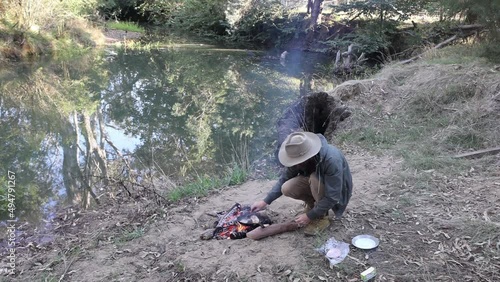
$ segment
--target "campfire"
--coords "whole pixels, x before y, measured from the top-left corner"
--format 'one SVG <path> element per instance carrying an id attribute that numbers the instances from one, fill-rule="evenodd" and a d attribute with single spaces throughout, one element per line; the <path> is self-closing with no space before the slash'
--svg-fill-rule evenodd
<path id="1" fill-rule="evenodd" d="M 243 206 L 237 203 L 229 210 L 230 211 L 217 213 L 218 221 L 214 222 L 213 238 L 220 239 L 239 239 L 246 238 L 246 234 L 259 226 L 264 227 L 270 225 L 271 221 L 269 217 L 261 213 L 255 212 L 251 212 L 250 206 Z"/>
<path id="2" fill-rule="evenodd" d="M 268 216 L 263 213 L 257 212 L 252 212 L 250 206 L 243 206 L 238 203 L 236 203 L 229 211 L 219 212 L 215 214 L 208 214 L 219 219 L 214 224 L 213 228 L 205 230 L 199 237 L 204 240 L 209 240 L 213 238 L 220 239 L 240 239 L 248 237 L 254 240 L 259 240 L 271 236 L 299 229 L 299 225 L 293 220 L 281 223 L 273 224 Z"/>

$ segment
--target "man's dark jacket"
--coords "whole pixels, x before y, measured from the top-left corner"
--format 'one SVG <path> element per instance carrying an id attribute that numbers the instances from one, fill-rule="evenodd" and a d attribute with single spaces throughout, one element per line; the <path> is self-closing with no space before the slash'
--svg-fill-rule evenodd
<path id="1" fill-rule="evenodd" d="M 337 217 L 341 217 L 345 210 L 352 194 L 352 176 L 347 162 L 341 151 L 337 148 L 329 144 L 323 135 L 317 134 L 321 140 L 322 146 L 319 152 L 314 158 L 317 158 L 316 173 L 319 181 L 325 185 L 325 195 L 320 201 L 316 203 L 314 208 L 306 214 L 311 219 L 317 219 L 327 214 L 328 210 L 332 209 Z M 268 204 L 270 204 L 282 195 L 281 188 L 286 181 L 303 173 L 295 167 L 286 167 L 280 177 L 278 181 L 273 187 L 264 200 Z"/>

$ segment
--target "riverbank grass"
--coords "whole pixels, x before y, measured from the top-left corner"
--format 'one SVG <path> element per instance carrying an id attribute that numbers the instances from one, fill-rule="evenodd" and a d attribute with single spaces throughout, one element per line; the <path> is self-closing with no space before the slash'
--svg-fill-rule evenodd
<path id="1" fill-rule="evenodd" d="M 354 100 L 370 99 L 371 107 L 357 107 L 350 121 L 351 125 L 350 129 L 337 134 L 337 140 L 341 143 L 360 146 L 380 155 L 384 155 L 393 150 L 403 161 L 403 166 L 414 171 L 427 171 L 434 170 L 452 175 L 461 173 L 470 165 L 468 160 L 452 158 L 453 156 L 468 151 L 479 150 L 497 146 L 500 135 L 497 122 L 500 117 L 495 107 L 496 96 L 498 92 L 498 75 L 494 65 L 482 58 L 479 51 L 482 46 L 460 45 L 431 51 L 425 54 L 422 60 L 408 66 L 402 67 L 397 64 L 386 66 L 380 73 L 366 80 L 351 81 L 339 86 L 337 93 L 348 93 L 353 85 L 360 91 L 355 94 Z M 396 98 L 390 104 L 386 104 L 387 96 Z"/>
<path id="2" fill-rule="evenodd" d="M 81 54 L 88 49 L 98 46 L 104 46 L 105 40 L 104 36 L 100 30 L 85 20 L 77 18 L 67 19 L 64 25 L 52 28 L 46 28 L 36 27 L 36 29 L 27 29 L 18 28 L 16 24 L 5 21 L 0 21 L 0 61 L 7 60 L 15 61 L 20 60 L 28 60 L 44 56 L 72 56 L 77 54 Z"/>
<path id="3" fill-rule="evenodd" d="M 220 177 L 203 176 L 199 177 L 193 182 L 188 183 L 174 188 L 167 192 L 166 198 L 172 202 L 176 202 L 184 198 L 193 197 L 200 197 L 207 196 L 209 192 L 218 189 L 222 187 L 242 184 L 247 180 L 248 176 L 248 170 L 243 168 L 238 165 L 234 165 L 233 167 L 228 170 L 224 176 Z"/>
<path id="4" fill-rule="evenodd" d="M 110 29 L 123 30 L 121 31 L 136 32 L 142 33 L 145 31 L 143 27 L 139 26 L 137 23 L 131 22 L 116 21 L 106 22 L 106 27 Z"/>

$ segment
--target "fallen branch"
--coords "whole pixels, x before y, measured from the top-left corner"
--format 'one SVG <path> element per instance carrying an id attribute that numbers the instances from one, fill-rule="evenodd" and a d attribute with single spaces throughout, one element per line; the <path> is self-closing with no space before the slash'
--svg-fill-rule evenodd
<path id="1" fill-rule="evenodd" d="M 431 50 L 433 50 L 439 49 L 445 46 L 459 38 L 458 35 L 455 35 L 442 42 L 433 47 Z M 428 50 L 418 55 L 406 60 L 399 62 L 399 64 L 408 64 L 422 58 L 423 55 L 430 51 L 430 50 Z"/>
<path id="2" fill-rule="evenodd" d="M 433 47 L 435 48 L 432 49 L 439 49 L 447 45 L 457 39 L 459 38 L 457 37 L 459 36 L 455 35 L 446 40 L 440 43 Z"/>
<path id="3" fill-rule="evenodd" d="M 481 30 L 485 28 L 485 26 L 480 24 L 471 24 L 469 25 L 458 25 L 456 29 L 463 31 L 477 30 Z"/>
<path id="4" fill-rule="evenodd" d="M 64 278 L 66 274 L 67 274 L 69 269 L 74 262 L 75 260 L 75 258 L 73 258 L 67 265 L 66 260 L 64 260 L 65 266 L 64 272 L 63 273 L 60 277 L 58 281 L 59 282 L 61 282 Z"/>
<path id="5" fill-rule="evenodd" d="M 459 33 L 438 44 L 434 46 L 431 50 L 439 49 L 443 47 L 460 38 L 464 38 L 474 34 L 479 31 L 484 30 L 485 26 L 477 24 L 473 24 L 469 25 L 460 25 L 453 29 Z M 421 58 L 426 53 L 430 51 L 428 50 L 418 55 L 406 60 L 400 62 L 400 64 L 407 64 L 417 60 Z"/>
<path id="6" fill-rule="evenodd" d="M 494 148 L 490 148 L 467 153 L 459 154 L 460 155 L 455 155 L 454 158 L 477 158 L 481 157 L 485 155 L 492 155 L 500 153 L 500 147 L 496 147 Z"/>
<path id="7" fill-rule="evenodd" d="M 299 229 L 299 225 L 294 221 L 293 221 L 285 223 L 273 224 L 264 228 L 263 227 L 259 227 L 247 233 L 246 236 L 254 240 L 258 240 L 271 236 L 279 234 L 286 232 L 294 231 L 298 229 Z"/>

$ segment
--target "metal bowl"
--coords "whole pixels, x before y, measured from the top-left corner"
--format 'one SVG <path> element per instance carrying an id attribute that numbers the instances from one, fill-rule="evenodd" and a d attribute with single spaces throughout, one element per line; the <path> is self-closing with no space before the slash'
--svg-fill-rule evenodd
<path id="1" fill-rule="evenodd" d="M 379 239 L 373 236 L 369 235 L 357 235 L 359 236 L 355 236 L 352 240 L 352 244 L 356 247 L 360 249 L 369 250 L 374 249 L 378 246 L 380 242 Z"/>

